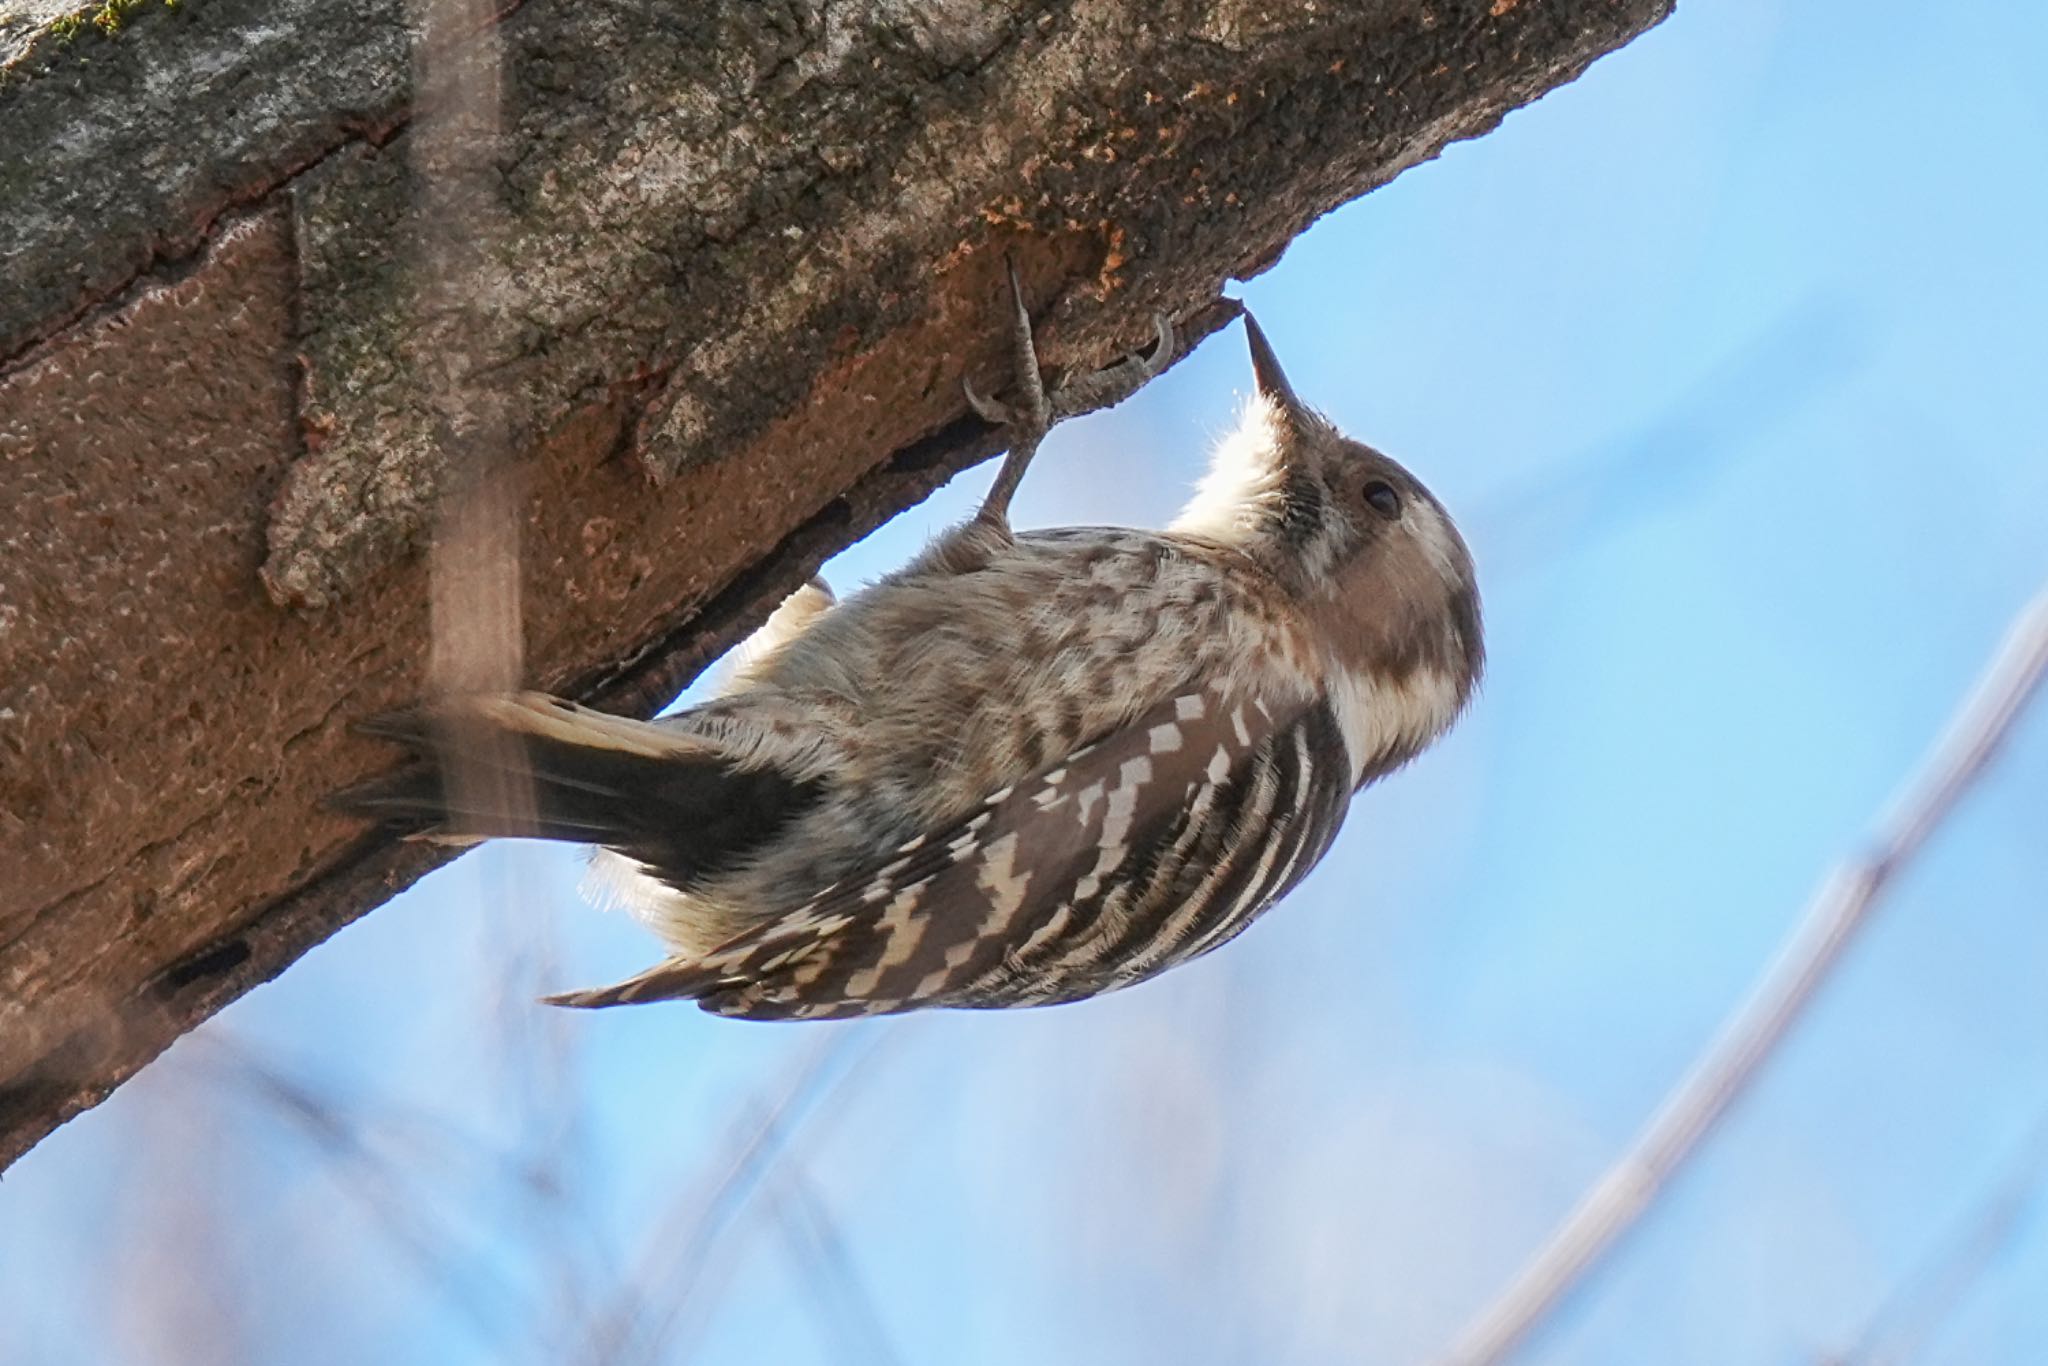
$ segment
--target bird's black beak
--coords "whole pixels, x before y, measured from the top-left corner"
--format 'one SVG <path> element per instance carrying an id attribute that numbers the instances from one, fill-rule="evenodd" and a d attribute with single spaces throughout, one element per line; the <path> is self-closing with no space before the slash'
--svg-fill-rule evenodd
<path id="1" fill-rule="evenodd" d="M 1300 405 L 1267 338 L 1248 309 L 1243 317 L 1257 388 L 1260 394 L 1273 401 L 1291 415 L 1299 411 Z"/>

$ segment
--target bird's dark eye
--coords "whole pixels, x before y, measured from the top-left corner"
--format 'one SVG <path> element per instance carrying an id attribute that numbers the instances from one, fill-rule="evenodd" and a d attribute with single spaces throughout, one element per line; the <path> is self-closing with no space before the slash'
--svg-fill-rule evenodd
<path id="1" fill-rule="evenodd" d="M 1394 488 L 1384 480 L 1372 480 L 1363 486 L 1363 497 L 1376 513 L 1389 520 L 1399 517 L 1401 509 L 1401 500 Z"/>

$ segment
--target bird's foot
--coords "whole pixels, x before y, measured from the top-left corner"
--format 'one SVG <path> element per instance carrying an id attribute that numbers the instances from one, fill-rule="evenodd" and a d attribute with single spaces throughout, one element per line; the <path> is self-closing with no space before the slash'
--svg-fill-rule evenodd
<path id="1" fill-rule="evenodd" d="M 1017 400 L 1010 404 L 982 395 L 965 379 L 962 386 L 970 406 L 984 421 L 1010 429 L 1010 445 L 1004 464 L 979 513 L 978 520 L 1006 527 L 1008 506 L 1033 456 L 1051 426 L 1061 419 L 1120 403 L 1164 370 L 1173 358 L 1176 343 L 1171 320 L 1163 314 L 1155 315 L 1156 337 L 1151 355 L 1134 353 L 1105 369 L 1069 380 L 1048 394 L 1036 354 L 1032 323 L 1013 260 L 1007 263 L 1013 309 L 1011 320 Z"/>

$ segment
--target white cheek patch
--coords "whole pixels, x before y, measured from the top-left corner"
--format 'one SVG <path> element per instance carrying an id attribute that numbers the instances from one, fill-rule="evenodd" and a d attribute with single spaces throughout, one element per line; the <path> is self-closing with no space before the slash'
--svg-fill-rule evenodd
<path id="1" fill-rule="evenodd" d="M 1414 531 L 1416 539 L 1429 559 L 1432 567 L 1446 584 L 1459 583 L 1469 576 L 1464 564 L 1467 557 L 1458 534 L 1435 503 L 1425 498 L 1409 500 L 1407 516 Z"/>
<path id="2" fill-rule="evenodd" d="M 1354 788 L 1370 765 L 1391 751 L 1421 748 L 1448 726 L 1459 708 L 1458 682 L 1450 675 L 1434 668 L 1418 668 L 1399 684 L 1390 684 L 1367 673 L 1339 667 L 1332 674 L 1331 701 L 1350 761 Z"/>

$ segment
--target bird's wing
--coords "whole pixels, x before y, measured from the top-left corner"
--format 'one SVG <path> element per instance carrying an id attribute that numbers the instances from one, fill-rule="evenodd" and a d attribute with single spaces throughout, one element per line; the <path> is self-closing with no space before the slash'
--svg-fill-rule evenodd
<path id="1" fill-rule="evenodd" d="M 1220 945 L 1307 872 L 1326 849 L 1348 805 L 1350 764 L 1328 705 L 1227 696 L 1202 686 L 1161 702 L 1127 725 L 1019 784 L 996 792 L 948 831 L 916 838 L 788 913 L 736 937 L 700 960 L 668 962 L 613 987 L 550 998 L 563 1005 L 595 1006 L 692 996 L 715 1013 L 752 1018 L 838 1018 L 934 1005 L 981 1006 L 1030 1004 L 1088 996 L 1138 979 Z"/>

